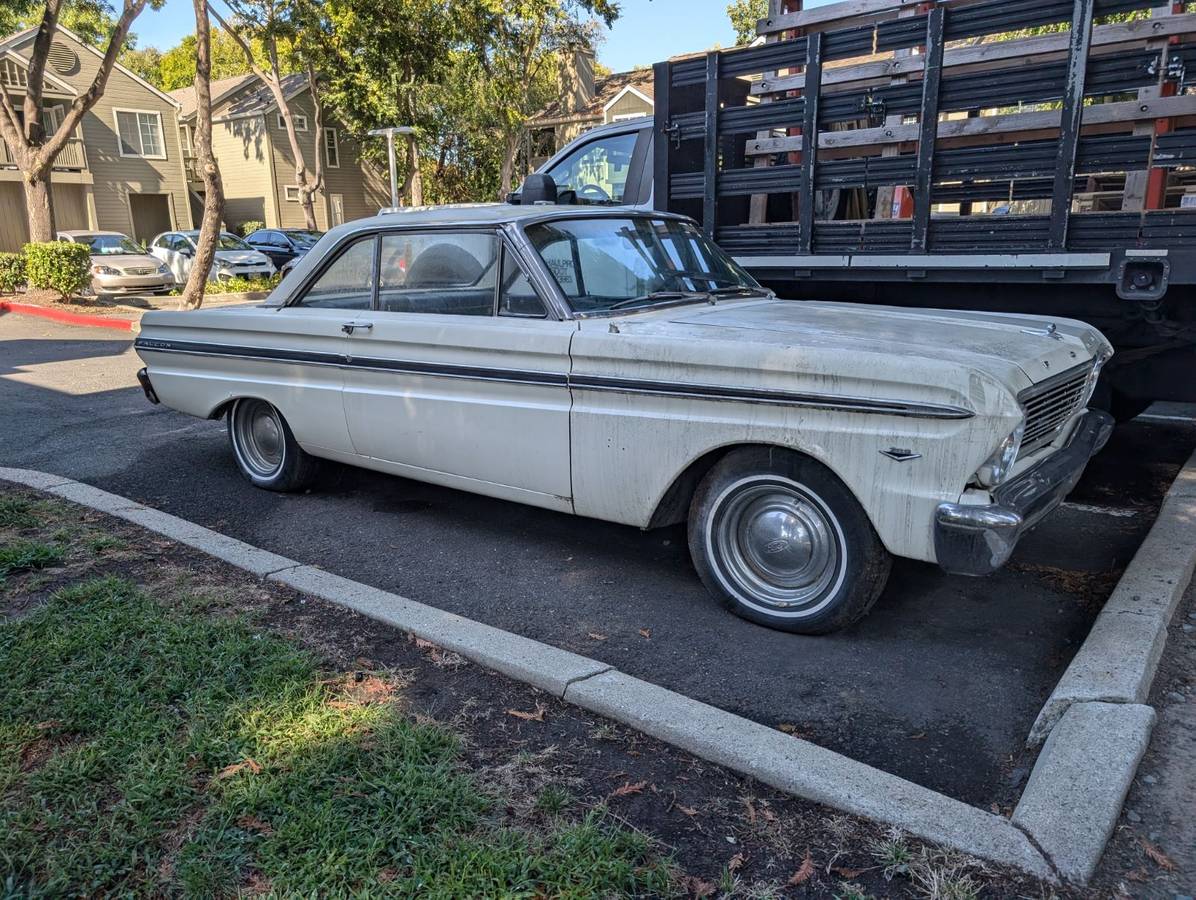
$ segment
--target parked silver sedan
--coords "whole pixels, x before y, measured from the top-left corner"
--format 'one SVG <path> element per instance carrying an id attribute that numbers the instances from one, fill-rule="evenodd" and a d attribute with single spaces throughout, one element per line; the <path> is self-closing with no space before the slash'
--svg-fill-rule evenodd
<path id="1" fill-rule="evenodd" d="M 98 296 L 153 294 L 168 293 L 174 286 L 174 279 L 170 269 L 127 236 L 119 232 L 74 230 L 58 232 L 59 240 L 89 245 L 91 257 L 92 292 Z"/>

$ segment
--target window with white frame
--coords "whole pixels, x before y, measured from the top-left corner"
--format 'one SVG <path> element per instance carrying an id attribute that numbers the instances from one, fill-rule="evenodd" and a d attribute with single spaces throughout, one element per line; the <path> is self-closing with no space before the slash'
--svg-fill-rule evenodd
<path id="1" fill-rule="evenodd" d="M 339 168 L 339 142 L 337 129 L 333 128 L 324 128 L 324 135 L 325 161 L 330 168 Z"/>
<path id="2" fill-rule="evenodd" d="M 286 201 L 291 202 L 300 202 L 300 193 L 298 185 L 286 185 L 284 188 L 284 193 Z"/>
<path id="3" fill-rule="evenodd" d="M 117 130 L 120 155 L 126 157 L 139 157 L 165 159 L 166 155 L 161 114 L 156 111 L 118 110 L 114 111 Z"/>
<path id="4" fill-rule="evenodd" d="M 296 132 L 306 132 L 308 129 L 308 120 L 306 114 L 296 113 L 292 113 L 292 118 Z M 286 129 L 285 119 L 282 113 L 277 113 L 277 127 L 282 130 Z"/>

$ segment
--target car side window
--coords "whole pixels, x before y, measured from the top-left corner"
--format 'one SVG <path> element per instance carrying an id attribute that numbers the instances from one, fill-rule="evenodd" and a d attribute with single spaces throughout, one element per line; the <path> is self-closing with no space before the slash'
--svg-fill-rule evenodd
<path id="1" fill-rule="evenodd" d="M 351 310 L 365 310 L 371 308 L 373 299 L 374 277 L 375 238 L 371 236 L 356 241 L 343 250 L 321 274 L 306 289 L 294 306 Z"/>
<path id="2" fill-rule="evenodd" d="M 392 232 L 381 237 L 378 302 L 380 310 L 395 312 L 484 316 L 493 316 L 497 276 L 499 241 L 495 234 L 481 232 Z"/>
<path id="3" fill-rule="evenodd" d="M 502 274 L 500 282 L 499 303 L 498 310 L 500 316 L 506 316 L 524 318 L 547 318 L 547 311 L 542 300 L 531 284 L 517 258 L 508 250 L 504 249 L 502 256 Z"/>
<path id="4" fill-rule="evenodd" d="M 556 183 L 560 202 L 596 205 L 617 205 L 623 203 L 632 157 L 638 137 L 638 131 L 604 138 L 600 138 L 584 145 L 555 165 L 547 172 Z"/>

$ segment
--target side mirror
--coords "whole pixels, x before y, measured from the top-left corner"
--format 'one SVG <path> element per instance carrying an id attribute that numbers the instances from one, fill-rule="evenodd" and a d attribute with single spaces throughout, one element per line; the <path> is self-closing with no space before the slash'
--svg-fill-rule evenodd
<path id="1" fill-rule="evenodd" d="M 176 251 L 182 256 L 187 257 L 191 257 L 195 254 L 193 252 L 190 248 L 186 248 Z"/>
<path id="2" fill-rule="evenodd" d="M 558 197 L 557 186 L 553 178 L 546 174 L 534 173 L 526 177 L 521 189 L 521 205 L 556 204 Z"/>

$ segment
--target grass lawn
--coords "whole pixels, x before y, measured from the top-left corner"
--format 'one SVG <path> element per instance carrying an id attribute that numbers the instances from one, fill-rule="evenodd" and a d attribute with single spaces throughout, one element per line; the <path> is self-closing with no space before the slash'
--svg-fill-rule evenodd
<path id="1" fill-rule="evenodd" d="M 559 814 L 561 788 L 545 789 L 537 827 L 510 825 L 494 812 L 504 803 L 500 790 L 463 764 L 460 741 L 448 727 L 405 714 L 403 673 L 325 671 L 308 651 L 237 616 L 213 614 L 202 597 L 150 591 L 127 579 L 110 576 L 80 578 L 19 615 L 0 620 L 0 871 L 5 895 L 179 894 L 208 897 L 241 893 L 290 895 L 551 896 L 648 895 L 670 893 L 671 870 L 649 838 L 614 821 L 600 808 L 572 815 Z M 0 505 L 0 577 L 40 569 L 115 546 L 95 533 L 65 531 L 45 543 L 16 534 L 37 524 L 38 504 L 6 498 Z"/>

